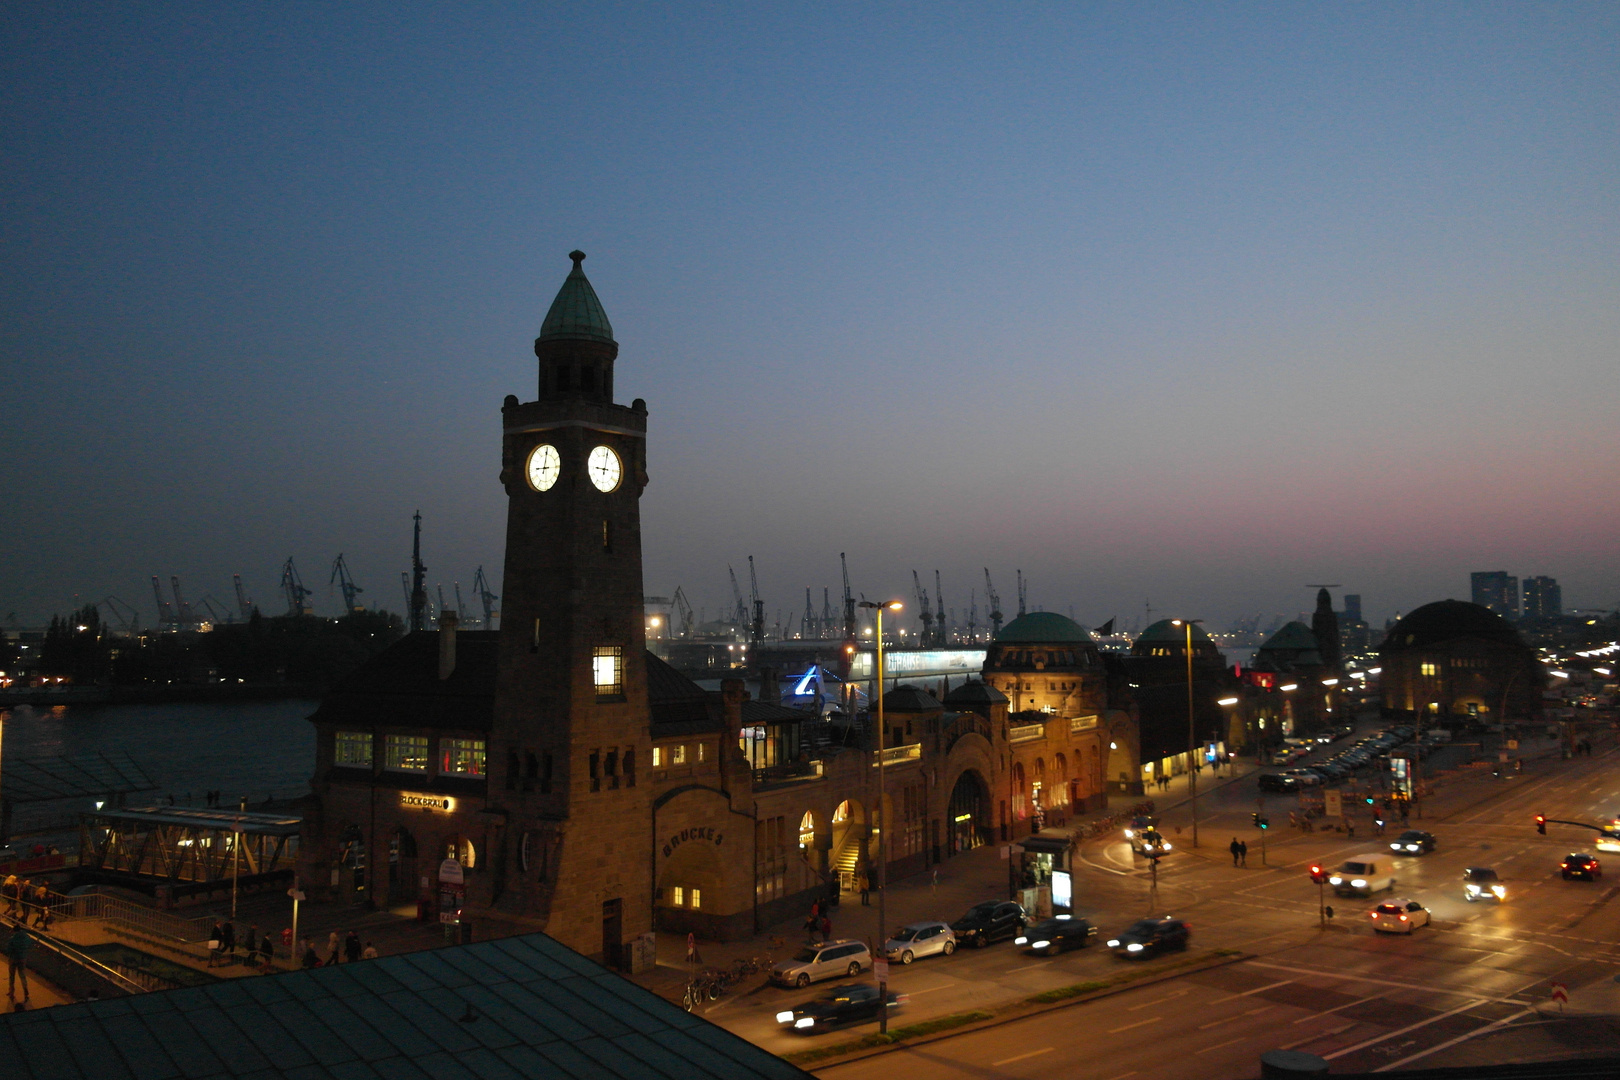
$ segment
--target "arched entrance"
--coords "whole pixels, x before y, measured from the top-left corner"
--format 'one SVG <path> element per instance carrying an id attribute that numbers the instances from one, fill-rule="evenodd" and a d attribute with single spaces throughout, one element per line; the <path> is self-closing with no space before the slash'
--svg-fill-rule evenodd
<path id="1" fill-rule="evenodd" d="M 862 804 L 854 800 L 845 800 L 835 808 L 831 821 L 831 847 L 829 855 L 829 865 L 832 872 L 838 875 L 841 890 L 848 891 L 858 888 L 858 880 L 870 858 L 867 812 Z"/>
<path id="2" fill-rule="evenodd" d="M 959 777 L 952 790 L 948 806 L 948 814 L 950 825 L 950 852 L 954 855 L 979 847 L 987 842 L 990 826 L 990 802 L 987 787 L 981 776 L 975 770 L 965 770 Z"/>
<path id="3" fill-rule="evenodd" d="M 417 847 L 415 839 L 409 831 L 401 827 L 395 831 L 389 842 L 388 888 L 390 901 L 396 903 L 415 901 L 418 897 L 419 887 L 417 880 Z"/>

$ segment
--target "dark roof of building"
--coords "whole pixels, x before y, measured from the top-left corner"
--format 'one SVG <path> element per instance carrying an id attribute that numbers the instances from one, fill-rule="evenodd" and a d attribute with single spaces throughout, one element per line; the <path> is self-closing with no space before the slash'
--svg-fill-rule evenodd
<path id="1" fill-rule="evenodd" d="M 557 294 L 545 318 L 540 331 L 539 340 L 587 340 L 614 343 L 613 332 L 604 309 L 582 269 L 585 254 L 577 250 L 569 253 L 574 265 Z"/>
<path id="2" fill-rule="evenodd" d="M 941 711 L 943 706 L 934 696 L 919 687 L 907 684 L 895 687 L 883 696 L 882 703 L 885 711 L 900 712 L 930 712 Z"/>
<path id="3" fill-rule="evenodd" d="M 1481 605 L 1449 599 L 1421 606 L 1400 620 L 1387 636 L 1382 649 L 1422 648 L 1461 638 L 1480 638 L 1521 646 L 1525 645 L 1516 628 L 1504 618 Z"/>
<path id="4" fill-rule="evenodd" d="M 1008 704 L 1008 698 L 993 686 L 981 680 L 970 680 L 948 692 L 943 703 L 948 706 L 970 706 L 976 704 Z"/>
<path id="5" fill-rule="evenodd" d="M 1018 616 L 1002 628 L 995 638 L 998 643 L 1077 643 L 1093 644 L 1093 640 L 1088 630 L 1073 620 L 1054 612 L 1037 611 Z"/>
<path id="6" fill-rule="evenodd" d="M 799 723 L 815 721 L 818 716 L 812 711 L 787 707 L 780 704 L 749 699 L 742 703 L 741 718 L 745 725 L 793 722 Z"/>
<path id="7" fill-rule="evenodd" d="M 105 1080 L 341 1078 L 348 1080 L 425 1080 L 447 1077 L 698 1078 L 806 1080 L 808 1073 L 569 950 L 542 933 L 309 970 L 221 981 L 216 984 L 0 1015 L 0 1055 L 16 1080 Z"/>
<path id="8" fill-rule="evenodd" d="M 423 727 L 487 732 L 491 726 L 498 654 L 499 631 L 457 631 L 455 668 L 447 679 L 438 679 L 439 630 L 411 632 L 340 681 L 324 699 L 310 719 L 325 722 L 343 722 L 369 726 Z"/>
<path id="9" fill-rule="evenodd" d="M 1260 649 L 1273 651 L 1286 650 L 1293 651 L 1318 649 L 1319 645 L 1311 628 L 1305 624 L 1296 620 L 1287 623 L 1264 642 Z"/>
<path id="10" fill-rule="evenodd" d="M 1187 633 L 1186 624 L 1178 625 L 1173 620 L 1160 620 L 1148 626 L 1136 640 L 1135 644 L 1150 643 L 1161 643 L 1185 646 Z M 1207 633 L 1197 623 L 1193 623 L 1191 636 L 1195 645 L 1202 642 L 1212 642 Z"/>
<path id="11" fill-rule="evenodd" d="M 645 656 L 649 705 L 654 734 L 689 734 L 710 730 L 718 730 L 722 725 L 711 694 L 651 652 Z"/>

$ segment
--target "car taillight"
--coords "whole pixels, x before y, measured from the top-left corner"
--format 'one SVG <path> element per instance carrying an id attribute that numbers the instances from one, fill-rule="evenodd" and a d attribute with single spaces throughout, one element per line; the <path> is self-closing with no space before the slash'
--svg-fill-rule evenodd
<path id="1" fill-rule="evenodd" d="M 1370 913 L 1370 917 L 1375 920 L 1380 917 L 1380 913 L 1375 911 Z"/>
<path id="2" fill-rule="evenodd" d="M 1409 921 L 1407 915 L 1403 914 L 1399 916 L 1400 921 Z"/>

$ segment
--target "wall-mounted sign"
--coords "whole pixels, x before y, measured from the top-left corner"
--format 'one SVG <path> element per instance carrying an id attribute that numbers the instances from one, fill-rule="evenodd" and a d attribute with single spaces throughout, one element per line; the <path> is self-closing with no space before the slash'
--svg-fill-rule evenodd
<path id="1" fill-rule="evenodd" d="M 448 812 L 454 810 L 455 800 L 450 797 L 437 795 L 410 793 L 401 793 L 401 806 Z"/>
<path id="2" fill-rule="evenodd" d="M 684 843 L 695 841 L 709 841 L 719 847 L 723 841 L 723 832 L 718 831 L 711 827 L 699 827 L 682 830 L 674 834 L 663 843 L 662 853 L 666 858 L 677 848 Z"/>

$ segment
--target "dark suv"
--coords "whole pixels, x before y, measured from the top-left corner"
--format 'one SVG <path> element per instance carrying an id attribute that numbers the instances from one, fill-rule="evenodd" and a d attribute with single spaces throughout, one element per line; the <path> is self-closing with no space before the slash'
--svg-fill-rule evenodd
<path id="1" fill-rule="evenodd" d="M 1171 949 L 1186 949 L 1191 927 L 1180 919 L 1167 917 L 1158 919 L 1145 919 L 1137 921 L 1116 937 L 1107 942 L 1108 948 L 1120 957 L 1143 958 Z"/>
<path id="2" fill-rule="evenodd" d="M 959 919 L 951 924 L 959 945 L 982 948 L 997 940 L 1013 937 L 1021 933 L 1027 923 L 1027 914 L 1020 904 L 1010 901 L 989 901 L 974 906 Z"/>
<path id="3" fill-rule="evenodd" d="M 1298 782 L 1295 778 L 1272 773 L 1265 773 L 1257 776 L 1257 785 L 1260 790 L 1281 793 L 1293 792 L 1299 787 Z"/>

